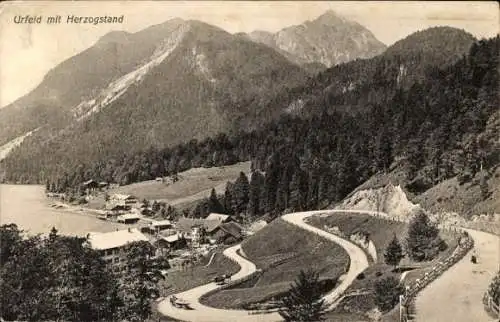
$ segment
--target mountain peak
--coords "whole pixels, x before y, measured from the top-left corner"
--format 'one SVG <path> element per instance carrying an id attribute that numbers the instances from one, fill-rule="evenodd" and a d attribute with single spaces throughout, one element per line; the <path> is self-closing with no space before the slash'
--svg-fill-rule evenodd
<path id="1" fill-rule="evenodd" d="M 256 31 L 249 34 L 250 39 L 259 42 L 276 49 L 281 53 L 286 53 L 285 56 L 297 64 L 304 66 L 313 63 L 319 63 L 328 67 L 353 60 L 359 58 L 369 58 L 381 53 L 385 50 L 386 46 L 378 40 L 375 37 L 370 31 L 358 23 L 343 17 L 332 10 L 328 10 L 320 16 L 311 21 L 307 21 L 302 24 L 285 28 L 274 34 Z"/>
<path id="2" fill-rule="evenodd" d="M 125 31 L 112 31 L 107 33 L 99 39 L 100 44 L 101 43 L 107 43 L 111 42 L 118 43 L 125 43 L 129 41 L 129 38 L 131 34 Z"/>
<path id="3" fill-rule="evenodd" d="M 340 22 L 343 23 L 347 22 L 348 20 L 343 17 L 332 10 L 327 10 L 327 11 L 312 21 L 314 23 L 318 23 L 328 25 L 336 24 Z"/>

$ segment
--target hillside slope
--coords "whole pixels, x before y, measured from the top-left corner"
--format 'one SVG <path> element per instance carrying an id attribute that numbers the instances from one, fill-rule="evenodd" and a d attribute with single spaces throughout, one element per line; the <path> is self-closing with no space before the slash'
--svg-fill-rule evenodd
<path id="1" fill-rule="evenodd" d="M 320 279 L 327 283 L 331 280 L 335 280 L 343 273 L 349 260 L 346 252 L 338 245 L 303 229 L 289 223 L 282 219 L 278 219 L 263 228 L 242 243 L 242 249 L 245 256 L 263 271 L 262 275 L 252 283 L 235 288 L 218 292 L 210 296 L 207 302 L 215 304 L 224 302 L 224 307 L 238 308 L 247 307 L 251 304 L 268 300 L 274 296 L 278 296 L 289 289 L 290 285 L 299 273 L 301 269 L 305 270 L 309 268 L 317 270 L 320 275 Z"/>
<path id="2" fill-rule="evenodd" d="M 117 33 L 105 36 L 92 48 L 55 68 L 35 91 L 0 113 L 1 122 L 10 122 L 2 115 L 7 115 L 13 110 L 23 109 L 30 115 L 39 109 L 39 105 L 16 107 L 26 101 L 34 101 L 52 91 L 61 103 L 61 114 L 71 119 L 57 124 L 47 123 L 43 129 L 28 139 L 15 151 L 12 157 L 26 165 L 24 169 L 28 174 L 43 171 L 47 173 L 61 172 L 65 169 L 100 160 L 107 160 L 138 151 L 151 146 L 159 148 L 194 139 L 201 139 L 244 126 L 250 128 L 256 126 L 261 120 L 273 118 L 279 111 L 268 108 L 268 103 L 276 93 L 298 85 L 306 76 L 305 72 L 269 47 L 230 34 L 216 27 L 197 21 L 184 21 L 177 19 L 132 35 Z M 119 62 L 111 63 L 113 57 L 121 52 L 133 51 L 135 47 L 143 48 L 150 43 L 155 43 L 146 55 L 125 56 L 123 64 Z M 70 74 L 75 83 L 82 79 L 83 86 L 70 96 L 66 80 Z M 19 120 L 18 128 L 3 135 L 25 130 L 33 125 L 31 121 Z M 108 59 L 103 63 L 109 71 L 104 75 L 91 75 L 94 68 L 99 68 L 102 59 Z M 100 62 L 87 72 L 85 68 L 91 60 L 96 60 Z M 108 53 L 110 46 L 121 50 Z M 103 54 L 103 58 L 98 58 L 94 52 Z M 58 160 L 59 168 L 52 160 Z M 147 52 L 141 48 L 140 53 Z"/>
<path id="3" fill-rule="evenodd" d="M 79 103 L 92 97 L 114 80 L 136 69 L 154 53 L 158 44 L 166 37 L 182 25 L 183 21 L 179 19 L 172 19 L 161 25 L 154 26 L 135 34 L 119 31 L 109 33 L 101 38 L 95 45 L 64 61 L 49 71 L 45 76 L 41 84 L 31 92 L 0 110 L 0 144 L 40 126 L 44 125 L 53 126 L 64 126 L 74 119 L 74 109 Z"/>

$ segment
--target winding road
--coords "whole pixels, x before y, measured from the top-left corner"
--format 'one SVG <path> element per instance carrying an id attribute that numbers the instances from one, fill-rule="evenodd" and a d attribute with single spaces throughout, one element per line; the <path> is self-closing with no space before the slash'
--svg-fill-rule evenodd
<path id="1" fill-rule="evenodd" d="M 158 311 L 162 314 L 183 321 L 198 321 L 202 322 L 247 321 L 257 322 L 272 321 L 282 321 L 281 316 L 277 313 L 251 314 L 245 310 L 228 310 L 209 307 L 200 303 L 199 300 L 201 296 L 221 287 L 212 282 L 175 295 L 189 303 L 192 310 L 177 308 L 171 305 L 169 297 L 158 304 Z M 348 272 L 341 277 L 341 283 L 333 290 L 324 297 L 327 303 L 333 306 L 335 302 L 349 286 L 359 273 L 363 272 L 368 266 L 368 260 L 364 251 L 356 245 L 337 236 L 312 226 L 303 221 L 308 217 L 321 214 L 330 215 L 337 213 L 353 212 L 357 213 L 361 211 L 337 210 L 322 210 L 320 211 L 311 211 L 288 214 L 281 217 L 284 220 L 299 227 L 328 239 L 336 243 L 344 249 L 350 257 L 350 266 Z M 256 265 L 241 256 L 236 252 L 241 248 L 241 244 L 225 249 L 223 254 L 237 262 L 241 268 L 236 274 L 231 277 L 232 280 L 237 280 L 249 275 L 256 271 Z"/>
<path id="2" fill-rule="evenodd" d="M 478 263 L 474 264 L 470 261 L 471 253 L 467 254 L 464 258 L 450 268 L 441 276 L 431 283 L 418 294 L 415 302 L 417 321 L 428 322 L 439 322 L 443 321 L 464 322 L 478 321 L 477 322 L 499 321 L 486 315 L 482 301 L 483 296 L 495 274 L 499 270 L 500 260 L 500 240 L 498 236 L 470 229 L 466 229 L 474 241 L 474 247 L 478 256 Z"/>
<path id="3" fill-rule="evenodd" d="M 499 320 L 486 315 L 482 301 L 483 296 L 496 272 L 500 269 L 500 237 L 495 235 L 470 229 L 466 229 L 474 240 L 475 244 L 474 248 L 478 256 L 478 264 L 472 264 L 470 260 L 470 253 L 421 291 L 416 298 L 416 320 L 424 322 L 440 322 L 444 320 L 458 322 L 482 321 L 486 322 Z M 252 315 L 246 310 L 227 310 L 208 307 L 199 302 L 201 296 L 220 287 L 214 283 L 210 283 L 176 295 L 189 302 L 193 310 L 178 309 L 172 306 L 168 298 L 160 303 L 158 307 L 160 313 L 184 321 L 204 321 L 211 322 L 234 321 L 246 321 L 257 322 L 282 320 L 278 313 L 267 313 Z M 340 278 L 342 283 L 324 297 L 332 309 L 340 297 L 358 275 L 368 267 L 368 260 L 365 253 L 356 245 L 337 236 L 312 226 L 303 221 L 309 217 L 316 215 L 329 215 L 348 212 L 353 213 L 364 213 L 386 217 L 387 214 L 374 211 L 352 210 L 326 210 L 295 213 L 284 215 L 282 219 L 301 228 L 324 237 L 340 245 L 348 254 L 351 262 L 348 272 Z M 224 255 L 236 261 L 241 267 L 239 272 L 232 276 L 232 280 L 237 280 L 253 273 L 257 270 L 254 264 L 237 253 L 241 246 L 240 244 L 224 250 Z"/>

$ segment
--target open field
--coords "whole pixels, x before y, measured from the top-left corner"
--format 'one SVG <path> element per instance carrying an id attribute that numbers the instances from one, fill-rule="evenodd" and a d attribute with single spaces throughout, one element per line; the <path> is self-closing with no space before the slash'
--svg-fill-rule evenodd
<path id="1" fill-rule="evenodd" d="M 118 187 L 108 191 L 109 194 L 117 193 L 134 195 L 140 200 L 144 199 L 162 201 L 166 202 L 172 205 L 177 206 L 195 201 L 209 196 L 211 189 L 215 188 L 218 193 L 224 193 L 227 182 L 236 180 L 240 172 L 244 172 L 248 175 L 250 171 L 250 162 L 242 162 L 229 166 L 206 168 L 195 168 L 182 172 L 178 173 L 179 182 L 171 183 L 164 183 L 153 180 L 146 181 Z"/>
<path id="2" fill-rule="evenodd" d="M 249 260 L 255 263 L 257 267 L 263 270 L 262 275 L 251 283 L 216 293 L 204 299 L 204 304 L 217 307 L 232 308 L 243 308 L 249 304 L 263 301 L 287 291 L 301 269 L 305 270 L 311 268 L 318 271 L 322 280 L 336 280 L 344 271 L 348 262 L 348 256 L 342 248 L 334 243 L 286 222 L 281 219 L 277 219 L 247 240 L 242 245 L 242 250 Z"/>
<path id="3" fill-rule="evenodd" d="M 401 280 L 402 271 L 393 271 L 392 267 L 384 263 L 384 258 L 383 254 L 386 247 L 395 234 L 398 238 L 403 246 L 408 224 L 404 223 L 391 221 L 378 218 L 365 214 L 359 214 L 345 213 L 345 214 L 323 217 L 311 217 L 308 222 L 312 225 L 322 229 L 325 226 L 337 226 L 341 232 L 347 235 L 358 232 L 363 232 L 368 233 L 376 248 L 378 257 L 378 261 L 365 270 L 363 278 L 356 279 L 348 289 L 347 293 L 360 290 L 372 291 L 376 281 L 391 276 Z M 454 235 L 441 231 L 440 236 L 448 243 L 448 248 L 439 254 L 438 258 L 430 262 L 418 263 L 413 262 L 406 257 L 400 262 L 400 267 L 411 269 L 405 276 L 405 280 L 413 280 L 418 278 L 423 275 L 430 266 L 441 258 L 445 258 L 451 254 L 457 245 L 457 241 Z M 373 294 L 367 294 L 345 298 L 334 311 L 340 313 L 348 313 L 363 314 L 374 308 Z"/>
<path id="4" fill-rule="evenodd" d="M 214 258 L 211 264 L 207 267 L 202 264 L 208 263 L 208 259 L 195 266 L 187 268 L 185 270 L 169 272 L 165 280 L 161 282 L 160 288 L 161 294 L 164 297 L 173 294 L 185 291 L 192 288 L 211 282 L 214 277 L 223 274 L 235 274 L 239 269 L 239 265 L 232 261 L 221 253 L 217 253 Z"/>

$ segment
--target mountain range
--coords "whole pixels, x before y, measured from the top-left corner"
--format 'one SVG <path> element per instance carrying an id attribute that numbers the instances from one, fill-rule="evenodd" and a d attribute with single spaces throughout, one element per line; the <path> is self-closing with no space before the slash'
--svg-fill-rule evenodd
<path id="1" fill-rule="evenodd" d="M 135 33 L 113 32 L 106 34 L 93 46 L 53 68 L 35 90 L 0 111 L 0 146 L 37 128 L 9 157 L 24 161 L 14 172 L 38 173 L 37 180 L 78 165 L 108 160 L 152 147 L 161 148 L 194 139 L 201 139 L 221 133 L 256 129 L 264 123 L 289 112 L 315 113 L 317 106 L 330 106 L 350 111 L 360 110 L 368 102 L 372 103 L 394 95 L 397 90 L 410 87 L 427 73 L 452 63 L 468 51 L 475 38 L 464 31 L 447 27 L 432 28 L 410 35 L 387 49 L 365 28 L 330 11 L 315 20 L 284 29 L 263 39 L 256 36 L 264 33 L 231 34 L 219 28 L 199 21 L 174 19 Z M 313 64 L 321 71 L 316 75 L 310 75 Z"/>
<path id="2" fill-rule="evenodd" d="M 359 59 L 332 67 L 305 81 L 301 87 L 288 92 L 279 94 L 279 101 L 288 104 L 287 110 L 294 112 L 301 111 L 308 113 L 320 106 L 328 105 L 332 108 L 354 112 L 365 110 L 371 104 L 384 102 L 398 91 L 409 89 L 416 83 L 425 81 L 427 76 L 437 72 L 441 69 L 454 63 L 464 56 L 476 39 L 469 33 L 459 29 L 450 27 L 433 27 L 412 34 L 390 46 L 381 54 L 369 59 Z"/>
<path id="3" fill-rule="evenodd" d="M 59 141 L 72 141 L 85 142 L 89 137 L 98 134 L 103 145 L 112 147 L 114 142 L 128 138 L 124 144 L 130 149 L 145 144 L 168 144 L 215 134 L 229 128 L 229 119 L 242 113 L 257 116 L 261 113 L 270 95 L 287 87 L 297 86 L 307 76 L 304 71 L 267 46 L 234 36 L 216 27 L 200 22 L 176 19 L 154 26 L 135 34 L 116 32 L 105 35 L 92 47 L 60 64 L 48 73 L 41 84 L 32 92 L 0 111 L 1 140 L 10 139 L 30 130 L 42 126 L 37 135 L 45 137 L 57 135 Z"/>

